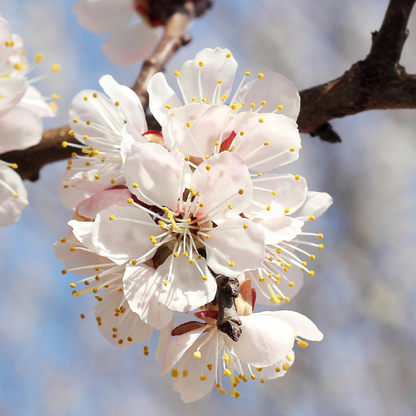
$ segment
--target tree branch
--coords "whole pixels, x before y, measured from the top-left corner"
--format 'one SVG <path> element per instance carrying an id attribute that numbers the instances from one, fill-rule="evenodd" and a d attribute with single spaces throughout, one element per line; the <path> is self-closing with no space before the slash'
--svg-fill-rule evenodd
<path id="1" fill-rule="evenodd" d="M 406 28 L 415 0 L 390 0 L 383 22 L 379 31 L 372 34 L 372 46 L 369 54 L 365 60 L 356 63 L 340 77 L 327 83 L 300 92 L 302 105 L 298 121 L 300 132 L 310 133 L 312 136 L 319 135 L 322 140 L 335 142 L 338 136 L 328 132 L 328 121 L 364 111 L 378 109 L 393 109 L 416 108 L 416 76 L 407 74 L 404 68 L 398 64 L 408 32 Z"/>

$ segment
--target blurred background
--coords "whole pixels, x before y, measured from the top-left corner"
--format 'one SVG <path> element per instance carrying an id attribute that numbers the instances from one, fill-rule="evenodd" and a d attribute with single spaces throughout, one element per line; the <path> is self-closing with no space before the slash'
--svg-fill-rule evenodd
<path id="1" fill-rule="evenodd" d="M 319 252 L 314 264 L 315 276 L 306 278 L 302 292 L 287 306 L 310 317 L 325 334 L 324 340 L 297 351 L 296 363 L 284 378 L 264 384 L 253 382 L 243 385 L 239 400 L 214 392 L 196 403 L 184 405 L 177 394 L 171 391 L 171 376 L 159 378 L 159 370 L 152 357 L 156 343 L 151 344 L 149 357 L 144 357 L 140 344 L 123 351 L 113 347 L 99 334 L 92 316 L 82 321 L 78 315 L 96 304 L 92 297 L 73 298 L 69 285 L 74 277 L 61 275 L 62 264 L 55 259 L 51 245 L 66 233 L 66 224 L 70 213 L 57 198 L 58 179 L 67 164 L 63 161 L 43 168 L 39 182 L 26 184 L 30 203 L 19 222 L 0 231 L 0 415 L 72 416 L 130 414 L 200 416 L 234 414 L 241 416 L 256 414 L 307 416 L 391 415 L 410 416 L 416 414 L 416 282 L 415 275 L 416 233 L 416 110 L 411 110 L 367 112 L 331 122 L 344 141 L 334 146 L 304 134 L 300 160 L 283 170 L 304 175 L 311 190 L 326 191 L 334 197 L 334 204 L 322 218 L 310 225 L 307 231 L 324 233 L 325 250 Z M 204 47 L 229 47 L 239 63 L 238 80 L 247 69 L 255 72 L 274 70 L 289 77 L 301 91 L 337 77 L 368 53 L 372 31 L 380 27 L 389 0 L 278 0 L 217 0 L 215 6 L 190 29 L 195 41 L 178 53 L 167 67 L 167 78 L 173 82 L 173 72 Z M 57 61 L 63 69 L 35 86 L 45 95 L 55 93 L 61 96 L 57 118 L 44 121 L 45 129 L 67 124 L 67 107 L 75 94 L 85 88 L 99 89 L 98 78 L 111 73 L 120 84 L 133 85 L 139 71 L 139 65 L 122 68 L 111 63 L 99 50 L 105 36 L 96 36 L 80 27 L 72 10 L 73 0 L 2 0 L 0 13 L 24 39 L 29 58 L 41 51 L 45 56 L 44 72 Z M 410 35 L 405 45 L 401 62 L 409 73 L 416 73 L 416 15 L 414 11 L 409 24 Z"/>

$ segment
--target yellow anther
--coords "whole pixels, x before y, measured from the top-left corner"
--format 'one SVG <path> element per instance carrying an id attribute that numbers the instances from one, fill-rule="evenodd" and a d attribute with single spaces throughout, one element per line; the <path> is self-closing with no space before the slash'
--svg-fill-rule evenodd
<path id="1" fill-rule="evenodd" d="M 97 93 L 93 93 L 93 97 L 96 98 L 98 97 L 98 94 Z"/>
<path id="2" fill-rule="evenodd" d="M 231 375 L 232 374 L 230 370 L 229 369 L 225 369 L 223 373 L 224 376 L 226 377 Z"/>
<path id="3" fill-rule="evenodd" d="M 290 286 L 288 287 L 294 287 L 295 285 L 296 284 L 292 281 L 291 282 L 290 281 L 288 285 Z"/>
<path id="4" fill-rule="evenodd" d="M 275 372 L 280 372 L 281 371 L 280 367 L 276 367 L 275 370 Z"/>
<path id="5" fill-rule="evenodd" d="M 266 208 L 267 212 L 268 211 L 272 208 L 271 207 L 269 204 Z"/>
<path id="6" fill-rule="evenodd" d="M 127 201 L 128 203 L 132 204 L 134 202 L 132 198 L 128 198 Z"/>
<path id="7" fill-rule="evenodd" d="M 292 146 L 290 149 L 291 152 L 294 152 L 295 150 L 294 146 L 293 148 Z"/>
<path id="8" fill-rule="evenodd" d="M 253 110 L 255 108 L 255 104 L 253 103 L 251 103 L 250 106 Z"/>
<path id="9" fill-rule="evenodd" d="M 196 102 L 196 97 L 193 97 L 192 100 L 194 102 Z"/>
<path id="10" fill-rule="evenodd" d="M 201 101 L 205 103 L 207 102 L 205 101 L 207 101 L 205 97 L 203 97 Z"/>
<path id="11" fill-rule="evenodd" d="M 290 302 L 290 298 L 289 297 L 285 297 L 285 302 L 288 303 Z"/>
<path id="12" fill-rule="evenodd" d="M 189 259 L 188 262 L 189 264 L 193 264 L 194 262 L 194 260 L 193 259 Z"/>
<path id="13" fill-rule="evenodd" d="M 111 215 L 109 218 L 109 220 L 114 220 L 115 219 L 115 215 Z"/>
<path id="14" fill-rule="evenodd" d="M 188 155 L 187 156 L 186 155 L 184 159 L 186 160 L 184 161 L 189 161 L 190 159 L 189 155 Z"/>
<path id="15" fill-rule="evenodd" d="M 175 73 L 174 73 L 176 77 L 179 77 L 181 75 L 179 71 L 175 71 Z"/>
<path id="16" fill-rule="evenodd" d="M 256 379 L 256 375 L 254 374 L 252 374 L 251 377 L 252 380 L 255 380 Z"/>
<path id="17" fill-rule="evenodd" d="M 169 104 L 167 104 L 164 106 L 168 109 L 172 108 L 171 107 L 171 105 Z"/>
<path id="18" fill-rule="evenodd" d="M 100 175 L 97 174 L 94 176 L 96 180 L 99 180 L 100 179 Z"/>
<path id="19" fill-rule="evenodd" d="M 188 128 L 191 127 L 191 123 L 189 122 L 187 122 L 186 125 Z"/>
<path id="20" fill-rule="evenodd" d="M 66 271 L 68 270 L 64 269 L 62 270 L 61 271 L 62 275 L 64 275 L 68 272 Z"/>
<path id="21" fill-rule="evenodd" d="M 88 101 L 88 96 L 84 96 L 84 100 L 87 101 Z"/>
<path id="22" fill-rule="evenodd" d="M 133 183 L 132 187 L 137 189 L 138 187 L 139 189 L 139 185 L 137 183 Z"/>
<path id="23" fill-rule="evenodd" d="M 202 276 L 202 280 L 207 281 L 208 279 L 208 277 L 206 276 Z"/>
<path id="24" fill-rule="evenodd" d="M 68 240 L 64 237 L 60 239 L 61 244 L 62 243 L 64 243 Z"/>
<path id="25" fill-rule="evenodd" d="M 285 363 L 282 367 L 284 371 L 288 371 L 288 370 L 290 367 L 291 366 L 287 363 Z"/>
<path id="26" fill-rule="evenodd" d="M 50 102 L 49 105 L 50 106 L 52 110 L 57 110 L 58 107 L 56 103 L 54 102 Z"/>
<path id="27" fill-rule="evenodd" d="M 132 342 L 133 340 L 133 338 L 131 337 L 127 337 L 127 341 Z"/>
<path id="28" fill-rule="evenodd" d="M 235 266 L 235 262 L 230 261 L 229 264 L 230 268 L 231 267 Z"/>
<path id="29" fill-rule="evenodd" d="M 244 131 L 240 131 L 240 136 L 242 136 L 246 133 Z"/>
<path id="30" fill-rule="evenodd" d="M 230 362 L 229 361 L 229 355 L 225 353 L 223 356 L 225 364 L 226 363 Z"/>
<path id="31" fill-rule="evenodd" d="M 231 103 L 230 107 L 233 111 L 234 110 L 236 109 L 236 105 L 232 104 Z"/>
<path id="32" fill-rule="evenodd" d="M 70 286 L 71 288 L 75 288 L 76 287 L 75 283 L 71 283 Z"/>
<path id="33" fill-rule="evenodd" d="M 267 101 L 263 100 L 259 103 L 263 106 L 267 103 L 265 102 Z"/>
<path id="34" fill-rule="evenodd" d="M 77 251 L 76 250 L 76 248 L 74 247 L 70 247 L 70 251 L 73 252 Z"/>
<path id="35" fill-rule="evenodd" d="M 257 176 L 258 177 L 262 176 L 262 173 L 258 173 Z"/>
<path id="36" fill-rule="evenodd" d="M 85 319 L 85 314 L 80 314 L 81 319 Z"/>
<path id="37" fill-rule="evenodd" d="M 206 238 L 204 239 L 209 239 L 210 237 L 209 233 L 208 235 L 207 233 L 204 237 Z"/>
<path id="38" fill-rule="evenodd" d="M 267 146 L 270 144 L 267 140 L 265 143 L 264 141 L 264 145 Z"/>
<path id="39" fill-rule="evenodd" d="M 315 218 L 312 214 L 310 217 L 309 215 L 309 220 L 312 221 L 316 220 L 315 219 Z"/>
<path id="40" fill-rule="evenodd" d="M 285 208 L 284 211 L 287 215 L 290 211 L 290 209 L 289 208 Z"/>
<path id="41" fill-rule="evenodd" d="M 132 263 L 133 266 L 137 264 L 137 260 L 133 259 L 131 263 Z"/>
<path id="42" fill-rule="evenodd" d="M 163 282 L 164 286 L 167 286 L 168 283 L 165 279 Z"/>
<path id="43" fill-rule="evenodd" d="M 241 195 L 245 192 L 243 191 L 245 190 L 241 189 L 238 191 L 239 195 Z"/>
<path id="44" fill-rule="evenodd" d="M 321 233 L 320 232 L 317 236 L 318 239 L 322 239 L 323 238 L 323 234 Z"/>
<path id="45" fill-rule="evenodd" d="M 261 282 L 265 282 L 266 279 L 264 277 L 260 277 L 259 280 Z"/>
<path id="46" fill-rule="evenodd" d="M 206 169 L 208 172 L 211 168 L 211 166 L 210 165 L 206 165 Z"/>
<path id="47" fill-rule="evenodd" d="M 202 358 L 200 357 L 202 356 L 200 351 L 195 351 L 193 354 L 194 357 L 198 359 Z"/>
<path id="48" fill-rule="evenodd" d="M 221 388 L 219 388 L 218 391 L 222 394 L 226 394 L 229 393 L 225 390 Z"/>
<path id="49" fill-rule="evenodd" d="M 171 375 L 173 378 L 177 378 L 179 375 L 179 373 L 177 369 L 172 369 L 171 374 Z"/>
<path id="50" fill-rule="evenodd" d="M 212 364 L 207 364 L 207 367 L 209 371 L 212 371 L 212 366 L 213 368 Z"/>
<path id="51" fill-rule="evenodd" d="M 120 104 L 117 100 L 115 103 L 115 106 L 119 106 Z"/>
<path id="52" fill-rule="evenodd" d="M 61 66 L 58 64 L 53 64 L 52 67 L 52 71 L 56 73 L 60 71 L 61 70 Z"/>
<path id="53" fill-rule="evenodd" d="M 36 63 L 40 63 L 41 62 L 43 58 L 43 54 L 39 53 L 37 53 L 35 58 L 36 62 Z"/>
<path id="54" fill-rule="evenodd" d="M 68 142 L 67 141 L 63 141 L 62 143 L 62 147 L 65 148 L 68 146 Z"/>
<path id="55" fill-rule="evenodd" d="M 89 136 L 88 138 L 88 135 L 84 135 L 83 138 L 84 140 L 88 140 Z"/>
<path id="56" fill-rule="evenodd" d="M 246 77 L 247 76 L 251 75 L 251 72 L 247 71 L 245 73 Z"/>
<path id="57" fill-rule="evenodd" d="M 227 208 L 232 209 L 233 208 L 231 204 L 227 206 L 229 207 Z"/>
<path id="58" fill-rule="evenodd" d="M 182 253 L 184 257 L 188 257 L 188 253 L 186 252 L 184 252 Z"/>
<path id="59" fill-rule="evenodd" d="M 265 76 L 264 75 L 263 73 L 259 73 L 258 76 L 259 79 L 261 79 Z"/>
<path id="60" fill-rule="evenodd" d="M 277 109 L 280 111 L 283 110 L 283 105 L 278 105 Z"/>
<path id="61" fill-rule="evenodd" d="M 199 65 L 201 68 L 204 64 L 203 63 L 203 61 L 199 61 Z"/>
<path id="62" fill-rule="evenodd" d="M 74 131 L 72 130 L 71 129 L 68 133 L 69 136 L 74 136 Z"/>
<path id="63" fill-rule="evenodd" d="M 324 245 L 323 244 L 319 244 L 318 247 L 318 249 L 323 249 L 324 247 Z"/>
<path id="64" fill-rule="evenodd" d="M 15 163 L 14 162 L 11 166 L 12 169 L 17 169 L 18 167 L 19 166 Z"/>
<path id="65" fill-rule="evenodd" d="M 201 261 L 202 257 L 199 253 L 197 257 L 199 261 L 200 259 Z"/>
<path id="66" fill-rule="evenodd" d="M 76 123 L 78 122 L 78 119 L 77 118 L 73 118 L 73 122 Z"/>
<path id="67" fill-rule="evenodd" d="M 243 228 L 246 229 L 250 226 L 248 224 L 244 224 Z"/>
<path id="68" fill-rule="evenodd" d="M 188 370 L 184 370 L 182 375 L 184 378 L 188 376 Z"/>
<path id="69" fill-rule="evenodd" d="M 207 379 L 209 377 L 206 375 L 201 375 L 200 378 L 201 381 L 203 381 Z"/>
<path id="70" fill-rule="evenodd" d="M 298 346 L 304 348 L 306 348 L 308 345 L 308 343 L 304 341 L 300 340 L 299 342 L 298 340 Z"/>
<path id="71" fill-rule="evenodd" d="M 230 58 L 232 55 L 232 53 L 228 53 L 226 56 L 226 58 Z"/>
<path id="72" fill-rule="evenodd" d="M 199 205 L 199 207 L 203 207 L 204 205 L 205 204 L 201 202 Z"/>
<path id="73" fill-rule="evenodd" d="M 114 185 L 116 182 L 116 180 L 115 179 L 111 179 L 110 182 L 110 183 Z"/>

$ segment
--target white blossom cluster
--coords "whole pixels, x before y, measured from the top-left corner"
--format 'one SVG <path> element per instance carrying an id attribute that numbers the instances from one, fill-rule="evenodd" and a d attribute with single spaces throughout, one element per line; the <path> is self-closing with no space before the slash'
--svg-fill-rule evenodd
<path id="1" fill-rule="evenodd" d="M 319 341 L 324 336 L 309 319 L 293 311 L 283 310 L 254 313 L 255 302 L 272 307 L 289 302 L 302 286 L 304 274 L 314 275 L 307 263 L 316 256 L 309 249 L 322 249 L 321 234 L 303 232 L 304 224 L 321 216 L 333 202 L 329 194 L 309 191 L 304 177 L 273 171 L 299 158 L 301 143 L 296 121 L 300 106 L 299 94 L 293 84 L 283 76 L 273 72 L 261 73 L 254 77 L 247 71 L 233 93 L 232 87 L 238 64 L 228 49 L 204 49 L 175 73 L 182 97 L 178 97 L 160 72 L 149 83 L 150 110 L 161 126 L 161 132 L 149 131 L 139 98 L 127 87 L 120 85 L 109 75 L 102 77 L 100 83 L 106 94 L 91 90 L 82 91 L 74 99 L 70 108 L 70 133 L 79 141 L 61 179 L 59 192 L 62 200 L 73 211 L 67 235 L 56 242 L 54 246 L 57 257 L 66 265 L 62 273 L 73 272 L 82 279 L 71 284 L 75 297 L 93 291 L 98 302 L 93 309 L 99 330 L 115 347 L 126 348 L 135 343 L 145 342 L 144 353 L 149 354 L 149 341 L 153 330 L 160 330 L 156 359 L 162 366 L 162 374 L 171 372 L 174 388 L 185 402 L 195 401 L 209 393 L 214 386 L 222 393 L 240 397 L 239 383 L 257 379 L 263 382 L 284 375 L 294 361 L 293 343 L 306 347 L 306 340 Z M 242 336 L 236 342 L 216 327 L 218 311 L 216 278 L 221 275 L 240 279 L 240 295 L 234 301 L 235 311 L 241 321 Z M 175 327 L 174 312 L 187 313 L 192 311 L 199 321 L 192 320 Z"/>
<path id="2" fill-rule="evenodd" d="M 50 117 L 55 115 L 54 109 L 56 105 L 52 101 L 49 105 L 36 88 L 31 85 L 35 80 L 28 80 L 27 74 L 42 60 L 42 55 L 37 53 L 35 63 L 29 64 L 26 56 L 26 52 L 23 48 L 23 41 L 21 37 L 13 33 L 10 24 L 0 16 L 0 159 L 2 154 L 14 150 L 22 150 L 38 144 L 42 137 L 42 117 Z M 20 176 L 14 171 L 18 166 L 14 163 L 10 163 L 0 160 L 0 226 L 8 226 L 19 219 L 23 208 L 28 205 L 27 193 Z M 54 72 L 59 71 L 59 65 L 53 65 Z"/>

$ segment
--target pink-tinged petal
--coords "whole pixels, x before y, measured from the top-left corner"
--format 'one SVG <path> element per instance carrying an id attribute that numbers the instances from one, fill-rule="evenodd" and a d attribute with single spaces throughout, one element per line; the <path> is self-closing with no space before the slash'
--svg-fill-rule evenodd
<path id="1" fill-rule="evenodd" d="M 136 259 L 144 255 L 155 246 L 151 242 L 150 236 L 158 237 L 162 230 L 153 221 L 149 214 L 139 208 L 131 207 L 112 207 L 98 213 L 94 225 L 92 232 L 92 241 L 96 249 L 98 254 L 108 257 L 117 264 L 122 264 L 127 261 L 132 259 Z M 114 214 L 114 220 L 109 220 L 111 219 Z"/>
<path id="2" fill-rule="evenodd" d="M 96 34 L 102 34 L 107 32 L 119 23 L 129 18 L 134 12 L 134 6 L 132 0 L 117 0 L 116 2 L 113 0 L 81 0 L 73 6 L 74 13 L 78 16 L 78 20 L 80 25 Z"/>
<path id="3" fill-rule="evenodd" d="M 271 312 L 271 314 L 278 318 L 286 321 L 292 325 L 295 331 L 299 336 L 308 340 L 315 341 L 321 341 L 323 338 L 323 334 L 311 320 L 305 316 L 299 313 L 293 311 L 287 310 L 283 310 L 279 311 Z"/>
<path id="4" fill-rule="evenodd" d="M 169 345 L 171 341 L 172 337 L 171 333 L 174 325 L 174 320 L 172 319 L 169 324 L 162 329 L 160 330 L 157 348 L 155 352 L 155 358 L 158 366 L 160 367 L 161 365 L 163 355 L 165 354 Z"/>
<path id="5" fill-rule="evenodd" d="M 272 216 L 289 215 L 296 212 L 302 205 L 305 201 L 307 193 L 307 186 L 306 181 L 303 177 L 295 176 L 288 174 L 264 174 L 253 179 L 253 203 L 249 207 L 245 209 L 246 213 L 259 218 L 268 218 Z"/>
<path id="6" fill-rule="evenodd" d="M 235 101 L 239 103 L 245 102 L 246 106 L 242 108 L 244 109 L 254 102 L 257 109 L 260 105 L 261 101 L 267 101 L 260 111 L 263 113 L 270 113 L 276 110 L 278 106 L 282 105 L 284 107 L 278 112 L 296 121 L 298 115 L 300 110 L 300 96 L 294 84 L 284 76 L 273 71 L 269 71 L 264 74 L 263 78 L 252 81 L 243 87 L 239 92 Z"/>
<path id="7" fill-rule="evenodd" d="M 217 227 L 209 231 L 210 238 L 206 239 L 207 261 L 209 266 L 215 273 L 222 274 L 232 277 L 237 277 L 242 271 L 259 267 L 264 258 L 265 250 L 265 238 L 263 228 L 247 219 L 237 217 L 226 221 Z"/>
<path id="8" fill-rule="evenodd" d="M 4 153 L 13 150 L 22 150 L 35 145 L 39 143 L 42 137 L 42 122 L 38 116 L 25 108 L 13 107 L 12 109 L 0 112 L 0 153 Z"/>
<path id="9" fill-rule="evenodd" d="M 228 49 L 219 49 L 221 48 L 211 49 L 208 48 L 201 51 L 195 56 L 194 60 L 186 61 L 182 67 L 180 73 L 181 73 L 180 80 L 183 90 L 185 104 L 190 103 L 194 96 L 199 103 L 204 98 L 212 104 L 221 104 L 220 98 L 225 95 L 229 96 L 237 67 L 238 65 Z M 218 83 L 219 80 L 223 82 Z"/>
<path id="10" fill-rule="evenodd" d="M 92 251 L 96 252 L 95 246 L 92 242 L 92 230 L 94 223 L 91 221 L 87 221 L 69 220 L 68 224 L 70 228 L 71 226 L 73 235 L 75 236 L 80 243 Z"/>
<path id="11" fill-rule="evenodd" d="M 74 97 L 69 109 L 69 123 L 70 127 L 75 133 L 75 137 L 83 144 L 90 146 L 98 141 L 100 151 L 106 151 L 112 153 L 119 148 L 122 138 L 122 129 L 125 123 L 125 119 L 119 108 L 103 93 L 92 90 L 83 90 Z"/>
<path id="12" fill-rule="evenodd" d="M 12 52 L 12 47 L 5 45 L 8 40 L 9 42 L 13 40 L 12 36 L 13 36 L 11 27 L 9 23 L 5 19 L 0 16 L 0 68 L 8 61 L 9 57 Z"/>
<path id="13" fill-rule="evenodd" d="M 166 149 L 158 144 L 152 143 L 138 143 L 134 145 L 136 153 L 128 157 L 122 168 L 123 175 L 125 176 L 127 184 L 131 192 L 136 195 L 138 199 L 150 205 L 164 205 L 176 211 L 178 199 L 182 197 L 181 182 L 183 167 L 183 163 L 178 162 L 178 159 Z M 138 184 L 138 188 L 133 185 Z"/>
<path id="14" fill-rule="evenodd" d="M 137 133 L 135 136 L 137 135 L 141 137 L 147 130 L 147 124 L 143 108 L 139 98 L 131 89 L 123 85 L 118 84 L 111 75 L 106 75 L 100 78 L 100 85 L 113 102 L 119 104 L 118 106 L 121 110 L 124 118 L 129 126 L 133 127 Z"/>
<path id="15" fill-rule="evenodd" d="M 195 124 L 199 123 L 199 119 L 210 107 L 206 104 L 201 103 L 199 104 L 191 104 L 167 110 L 168 114 L 162 125 L 162 131 L 166 145 L 169 150 L 175 146 L 176 148 L 180 148 L 184 155 L 190 155 L 202 158 L 204 158 L 206 154 L 211 155 L 214 148 L 212 144 L 207 154 L 207 144 L 205 142 L 206 133 L 203 137 L 195 136 Z"/>
<path id="16" fill-rule="evenodd" d="M 204 331 L 206 327 L 201 327 L 177 337 L 172 341 L 167 349 L 163 362 L 162 366 L 161 375 L 162 376 L 172 369 L 185 353 L 196 341 L 199 337 Z M 208 327 L 208 325 L 205 326 Z"/>
<path id="17" fill-rule="evenodd" d="M 19 107 L 25 108 L 31 111 L 36 114 L 41 118 L 46 117 L 53 117 L 57 114 L 46 101 L 42 96 L 40 92 L 35 88 L 33 86 L 29 85 L 19 104 Z"/>
<path id="18" fill-rule="evenodd" d="M 200 192 L 200 197 L 198 202 L 204 204 L 198 211 L 197 217 L 201 219 L 209 215 L 214 220 L 220 218 L 229 218 L 238 215 L 250 204 L 252 197 L 252 184 L 249 172 L 241 156 L 227 152 L 222 152 L 204 161 L 199 165 L 192 176 L 191 185 L 195 192 Z"/>
<path id="19" fill-rule="evenodd" d="M 159 286 L 156 282 L 154 277 L 155 269 L 143 264 L 139 264 L 135 266 L 127 265 L 125 274 L 123 278 L 123 290 L 126 298 L 132 311 L 138 314 L 142 320 L 157 329 L 162 329 L 173 319 L 173 312 L 166 307 L 158 302 L 157 297 L 159 290 Z"/>
<path id="20" fill-rule="evenodd" d="M 118 65 L 130 65 L 148 58 L 161 38 L 163 33 L 162 28 L 153 28 L 141 22 L 135 22 L 133 23 L 123 23 L 117 26 L 111 33 L 107 41 L 103 44 L 102 49 L 105 54 L 110 60 Z"/>
<path id="21" fill-rule="evenodd" d="M 122 188 L 120 189 L 111 189 L 102 191 L 98 193 L 86 200 L 80 203 L 76 208 L 77 215 L 82 217 L 88 219 L 94 220 L 99 211 L 101 211 L 112 206 L 129 206 L 127 201 L 131 196 L 130 191 L 126 188 Z"/>
<path id="22" fill-rule="evenodd" d="M 248 168 L 258 172 L 267 172 L 298 159 L 301 146 L 301 142 L 297 124 L 290 118 L 283 115 L 271 114 L 261 114 L 250 112 L 244 112 L 239 114 L 235 118 L 235 130 L 237 134 L 231 146 L 233 150 L 244 158 Z"/>
<path id="23" fill-rule="evenodd" d="M 309 220 L 311 215 L 316 219 L 318 218 L 332 205 L 333 201 L 332 197 L 328 194 L 323 192 L 317 192 L 311 191 L 307 193 L 306 200 L 302 206 L 296 212 L 294 216 L 305 221 Z"/>
<path id="24" fill-rule="evenodd" d="M 0 164 L 0 226 L 7 226 L 17 221 L 21 217 L 21 212 L 28 204 L 27 193 L 20 176 L 10 168 Z"/>
<path id="25" fill-rule="evenodd" d="M 22 76 L 15 76 L 11 77 L 0 77 L 0 89 L 1 93 L 0 102 L 0 110 L 6 110 L 13 107 L 20 101 L 29 85 L 26 78 Z"/>
<path id="26" fill-rule="evenodd" d="M 295 331 L 292 326 L 287 322 L 274 316 L 261 313 L 257 313 L 247 316 L 241 316 L 242 326 L 242 334 L 237 343 L 233 341 L 228 337 L 224 337 L 228 348 L 242 361 L 250 365 L 257 367 L 265 367 L 270 366 L 287 355 L 292 350 L 294 343 Z"/>
<path id="27" fill-rule="evenodd" d="M 186 257 L 181 254 L 177 259 L 172 254 L 166 260 L 156 271 L 155 276 L 155 280 L 161 285 L 158 297 L 160 303 L 175 311 L 184 312 L 190 311 L 210 302 L 214 299 L 217 287 L 215 279 L 210 272 L 207 266 L 205 259 L 200 259 L 194 258 L 192 264 L 189 263 L 189 257 Z M 207 278 L 205 281 L 202 276 Z"/>
<path id="28" fill-rule="evenodd" d="M 149 107 L 151 112 L 159 123 L 164 127 L 164 121 L 165 117 L 168 113 L 168 108 L 165 106 L 168 105 L 171 109 L 182 106 L 181 101 L 171 87 L 169 86 L 163 73 L 156 73 L 150 80 L 147 88 L 149 95 Z"/>
<path id="29" fill-rule="evenodd" d="M 285 215 L 284 217 L 274 217 L 262 220 L 255 223 L 261 226 L 264 230 L 266 239 L 266 244 L 277 244 L 283 241 L 289 241 L 295 238 L 302 230 L 303 222 Z"/>
<path id="30" fill-rule="evenodd" d="M 59 196 L 61 200 L 68 208 L 73 209 L 81 202 L 102 191 L 117 186 L 125 184 L 125 180 L 121 173 L 121 163 L 103 163 L 98 159 L 91 158 L 87 160 L 83 158 L 74 160 L 69 170 L 65 170 L 60 179 L 58 190 Z M 98 174 L 99 180 L 95 179 Z"/>
<path id="31" fill-rule="evenodd" d="M 141 320 L 138 315 L 131 311 L 126 303 L 122 292 L 116 291 L 103 294 L 101 300 L 96 307 L 95 313 L 99 331 L 111 344 L 119 348 L 128 348 L 134 343 L 142 342 L 148 339 L 152 331 L 152 327 Z M 123 305 L 125 309 L 124 313 L 118 313 L 114 311 L 119 308 Z"/>
<path id="32" fill-rule="evenodd" d="M 53 246 L 56 258 L 62 262 L 66 269 L 70 269 L 77 268 L 77 270 L 69 270 L 77 275 L 85 277 L 95 275 L 101 271 L 116 266 L 109 259 L 98 255 L 94 252 L 85 250 L 86 247 L 73 236 L 67 236 L 55 242 Z M 82 249 L 80 250 L 71 250 L 73 247 Z M 99 270 L 98 270 L 94 267 L 99 267 Z M 91 265 L 93 267 L 87 267 Z M 101 267 L 100 265 L 106 265 Z"/>

